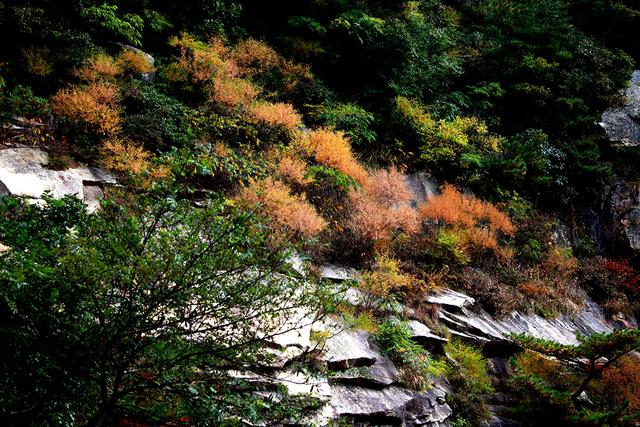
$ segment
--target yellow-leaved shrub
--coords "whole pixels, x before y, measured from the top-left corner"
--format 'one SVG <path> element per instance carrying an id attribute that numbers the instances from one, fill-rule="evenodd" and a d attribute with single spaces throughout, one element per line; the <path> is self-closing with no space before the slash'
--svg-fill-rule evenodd
<path id="1" fill-rule="evenodd" d="M 262 215 L 271 218 L 275 227 L 286 235 L 292 233 L 297 236 L 307 238 L 318 235 L 326 226 L 326 221 L 320 216 L 312 205 L 308 203 L 304 195 L 293 194 L 290 188 L 284 183 L 270 177 L 260 180 L 252 181 L 249 186 L 242 189 L 237 197 L 241 204 L 258 212 Z"/>

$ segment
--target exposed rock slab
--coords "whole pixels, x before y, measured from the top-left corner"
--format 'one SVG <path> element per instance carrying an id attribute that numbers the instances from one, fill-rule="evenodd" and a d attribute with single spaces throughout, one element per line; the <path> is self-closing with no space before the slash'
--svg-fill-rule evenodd
<path id="1" fill-rule="evenodd" d="M 114 177 L 101 169 L 83 166 L 59 171 L 45 168 L 48 161 L 47 153 L 37 148 L 25 147 L 0 149 L 0 192 L 31 199 L 36 202 L 40 200 L 45 192 L 49 192 L 54 198 L 60 198 L 69 195 L 74 195 L 85 200 L 90 210 L 94 210 L 98 206 L 100 198 L 104 195 L 100 189 L 95 187 L 104 184 L 112 184 L 116 182 Z"/>
<path id="2" fill-rule="evenodd" d="M 319 267 L 320 274 L 322 278 L 326 279 L 337 280 L 335 281 L 354 280 L 359 277 L 357 270 L 347 267 L 341 267 L 333 265 L 327 264 Z"/>
<path id="3" fill-rule="evenodd" d="M 446 403 L 443 391 L 436 388 L 420 393 L 393 386 L 380 390 L 375 390 L 359 387 L 336 385 L 331 385 L 331 392 L 332 397 L 330 404 L 338 417 L 349 419 L 354 425 L 394 425 L 439 427 L 448 425 L 448 419 L 451 414 L 451 409 Z"/>
<path id="4" fill-rule="evenodd" d="M 433 333 L 431 331 L 426 325 L 416 320 L 411 320 L 406 323 L 410 330 L 412 339 L 430 351 L 437 353 L 443 353 L 443 345 L 447 343 L 449 340 Z"/>
<path id="5" fill-rule="evenodd" d="M 473 305 L 475 303 L 475 299 L 459 292 L 444 288 L 439 290 L 434 294 L 427 297 L 427 302 L 434 304 L 438 304 L 444 306 L 448 306 L 453 307 L 458 309 L 469 306 Z"/>
<path id="6" fill-rule="evenodd" d="M 345 326 L 336 324 L 326 325 L 326 330 L 331 334 L 324 344 L 322 358 L 331 370 L 342 370 L 355 367 L 373 366 L 379 358 L 379 354 L 369 341 L 367 332 L 359 330 L 347 330 Z"/>
<path id="7" fill-rule="evenodd" d="M 398 370 L 389 359 L 381 354 L 377 354 L 376 359 L 373 365 L 369 366 L 356 367 L 336 372 L 331 377 L 331 383 L 337 383 L 347 385 L 354 385 L 377 389 L 381 389 L 397 382 L 398 376 Z"/>
<path id="8" fill-rule="evenodd" d="M 626 99 L 623 105 L 610 108 L 604 112 L 598 124 L 603 128 L 607 136 L 612 143 L 622 146 L 636 146 L 640 145 L 640 69 L 633 72 L 628 88 L 623 91 Z"/>
<path id="9" fill-rule="evenodd" d="M 460 312 L 454 313 L 443 310 L 440 317 L 453 328 L 462 328 L 462 332 L 481 336 L 492 341 L 499 342 L 507 340 L 507 335 L 514 333 L 522 333 L 536 337 L 555 341 L 559 343 L 577 345 L 578 341 L 575 334 L 590 335 L 594 333 L 608 333 L 614 329 L 614 325 L 606 318 L 597 304 L 588 300 L 584 309 L 575 318 L 565 315 L 552 319 L 546 319 L 536 314 L 525 314 L 514 312 L 502 319 L 495 319 L 486 312 L 480 309 L 472 310 L 468 308 L 462 308 Z"/>

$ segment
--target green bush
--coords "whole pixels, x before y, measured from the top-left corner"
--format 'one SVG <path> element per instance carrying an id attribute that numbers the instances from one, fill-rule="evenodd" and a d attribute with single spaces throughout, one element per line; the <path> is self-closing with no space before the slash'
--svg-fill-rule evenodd
<path id="1" fill-rule="evenodd" d="M 456 420 L 465 420 L 472 425 L 479 425 L 489 417 L 489 411 L 483 397 L 494 390 L 487 372 L 487 362 L 479 349 L 457 340 L 453 340 L 446 344 L 444 348 L 449 360 L 445 372 L 448 379 L 453 389 L 453 393 L 448 399 L 451 406 Z"/>
<path id="2" fill-rule="evenodd" d="M 151 84 L 135 81 L 122 88 L 123 98 L 122 102 L 125 108 L 123 124 L 123 131 L 129 134 L 133 139 L 144 143 L 147 148 L 153 151 L 164 151 L 171 147 L 180 147 L 185 145 L 193 139 L 193 131 L 191 125 L 191 117 L 193 113 L 176 99 L 162 93 Z"/>
<path id="3" fill-rule="evenodd" d="M 434 379 L 444 373 L 444 363 L 433 359 L 427 350 L 412 340 L 410 331 L 408 326 L 403 322 L 395 320 L 386 320 L 379 325 L 378 331 L 376 337 L 383 350 L 393 361 L 399 365 L 401 381 L 407 386 L 415 389 L 422 390 L 430 388 Z"/>
<path id="4" fill-rule="evenodd" d="M 265 247 L 264 229 L 249 216 L 218 200 L 198 209 L 165 193 L 161 197 L 138 198 L 127 206 L 104 203 L 102 211 L 87 217 L 79 201 L 69 198 L 50 202 L 42 208 L 4 197 L 0 204 L 0 227 L 3 243 L 12 248 L 0 255 L 0 338 L 3 343 L 3 356 L 0 362 L 0 405 L 8 425 L 113 425 L 123 421 L 159 425 L 187 421 L 194 424 L 222 424 L 248 420 L 277 424 L 296 419 L 303 408 L 314 407 L 314 399 L 289 397 L 279 388 L 276 397 L 256 397 L 250 384 L 228 375 L 229 362 L 239 370 L 271 359 L 264 340 L 255 340 L 256 317 L 266 338 L 274 335 L 284 309 L 319 307 L 314 291 L 289 278 L 284 252 Z"/>
<path id="5" fill-rule="evenodd" d="M 326 126 L 333 127 L 338 130 L 342 130 L 350 140 L 353 146 L 361 148 L 367 147 L 376 140 L 377 134 L 372 128 L 375 118 L 373 114 L 367 111 L 358 105 L 349 103 L 350 104 L 330 104 L 321 106 L 318 111 L 312 115 L 312 119 Z"/>

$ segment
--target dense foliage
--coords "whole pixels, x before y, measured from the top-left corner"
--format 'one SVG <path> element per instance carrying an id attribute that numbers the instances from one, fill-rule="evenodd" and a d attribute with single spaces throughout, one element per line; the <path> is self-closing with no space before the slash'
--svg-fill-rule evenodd
<path id="1" fill-rule="evenodd" d="M 229 369 L 259 369 L 271 356 L 265 342 L 295 326 L 283 326 L 287 312 L 318 304 L 317 298 L 286 273 L 282 254 L 264 247 L 264 235 L 250 217 L 217 201 L 194 211 L 189 205 L 169 199 L 153 203 L 140 198 L 128 206 L 105 205 L 100 213 L 87 218 L 82 204 L 76 199 L 51 200 L 41 209 L 6 197 L 0 204 L 0 231 L 11 250 L 2 254 L 0 334 L 3 342 L 1 411 L 9 425 L 35 425 L 44 423 L 58 425 L 109 425 L 125 420 L 155 423 L 183 421 L 190 423 L 236 423 L 239 419 L 280 420 L 293 417 L 300 406 L 283 399 L 275 405 L 270 398 L 257 398 L 248 384 L 229 376 Z"/>
<path id="2" fill-rule="evenodd" d="M 254 390 L 226 373 L 229 368 L 256 366 L 266 357 L 263 340 L 254 340 L 256 315 L 269 335 L 280 321 L 276 305 L 310 305 L 318 288 L 303 288 L 282 265 L 286 248 L 296 247 L 315 263 L 332 262 L 360 267 L 364 272 L 356 285 L 362 304 L 342 303 L 343 316 L 369 332 L 400 368 L 402 384 L 423 390 L 444 372 L 457 392 L 449 398 L 460 423 L 480 423 L 488 414 L 482 395 L 492 392 L 480 350 L 455 341 L 446 346 L 441 360 L 413 341 L 405 321 L 409 313 L 436 328 L 437 309 L 424 307 L 425 293 L 442 286 L 463 290 L 495 316 L 517 309 L 549 316 L 576 314 L 588 296 L 621 321 L 640 315 L 638 259 L 604 253 L 593 226 L 578 215 L 592 210 L 611 173 L 634 176 L 637 154 L 609 146 L 595 123 L 602 111 L 623 101 L 620 93 L 640 57 L 636 32 L 640 19 L 640 8 L 631 0 L 282 0 L 277 5 L 262 0 L 102 1 L 5 0 L 0 6 L 0 23 L 7 42 L 0 46 L 0 144 L 36 146 L 49 153 L 49 168 L 64 168 L 79 162 L 102 166 L 116 174 L 122 192 L 109 193 L 101 212 L 90 217 L 78 201 L 47 199 L 46 206 L 33 206 L 10 198 L 0 199 L 0 243 L 11 249 L 0 253 L 0 329 L 7 351 L 1 362 L 0 410 L 15 424 L 108 424 L 116 422 L 179 423 L 294 420 L 306 404 L 280 394 L 280 403 L 255 397 Z M 535 402 L 522 399 L 521 413 L 547 404 L 569 421 L 586 414 L 577 398 L 585 389 L 596 401 L 588 417 L 616 420 L 635 414 L 637 399 L 607 397 L 601 388 L 623 375 L 637 378 L 637 360 L 615 353 L 605 368 L 591 371 L 586 386 L 577 386 L 573 365 L 587 352 L 592 366 L 608 342 L 631 332 L 587 340 L 575 349 L 545 346 L 525 337 L 514 338 L 527 348 L 572 359 L 553 367 L 567 372 L 565 385 L 543 378 L 548 359 L 519 355 L 517 373 L 522 387 L 537 391 Z M 561 223 L 568 224 L 568 241 L 560 237 Z M 599 411 L 612 401 L 619 412 Z M 425 187 L 423 172 L 438 188 Z"/>

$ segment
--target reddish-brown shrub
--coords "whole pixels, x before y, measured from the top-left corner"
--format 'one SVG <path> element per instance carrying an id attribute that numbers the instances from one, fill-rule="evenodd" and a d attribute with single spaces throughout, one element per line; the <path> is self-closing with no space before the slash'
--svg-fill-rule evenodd
<path id="1" fill-rule="evenodd" d="M 417 211 L 411 205 L 411 192 L 402 174 L 393 168 L 389 170 L 378 170 L 366 181 L 362 187 L 350 190 L 349 195 L 353 208 L 353 212 L 349 220 L 348 227 L 359 235 L 373 241 L 376 248 L 381 249 L 389 243 L 395 231 L 403 231 L 409 233 L 413 233 L 419 230 L 419 220 Z"/>
<path id="2" fill-rule="evenodd" d="M 51 100 L 52 109 L 54 113 L 78 124 L 92 128 L 104 134 L 113 134 L 118 132 L 120 128 L 120 123 L 118 99 L 118 89 L 114 84 L 96 82 L 83 86 L 78 86 L 73 88 L 60 90 Z"/>
<path id="3" fill-rule="evenodd" d="M 259 93 L 259 89 L 249 81 L 237 78 L 228 78 L 219 76 L 214 80 L 213 88 L 212 99 L 217 102 L 231 108 L 239 106 L 247 108 L 251 105 Z"/>
<path id="4" fill-rule="evenodd" d="M 170 45 L 180 49 L 180 57 L 177 62 L 173 64 L 174 74 L 179 70 L 186 75 L 195 83 L 202 83 L 209 82 L 221 72 L 225 75 L 229 76 L 233 76 L 232 70 L 236 69 L 234 65 L 227 63 L 224 58 L 229 52 L 220 38 L 213 38 L 207 44 L 197 40 L 188 34 L 183 33 L 178 37 L 173 37 L 170 41 Z"/>
<path id="5" fill-rule="evenodd" d="M 606 258 L 603 261 L 604 268 L 620 279 L 620 285 L 624 288 L 632 292 L 640 292 L 640 274 L 625 260 L 617 261 Z"/>
<path id="6" fill-rule="evenodd" d="M 441 195 L 430 197 L 420 208 L 420 217 L 424 219 L 442 221 L 450 225 L 460 228 L 464 233 L 467 242 L 473 247 L 498 250 L 497 237 L 499 232 L 509 235 L 514 234 L 515 228 L 507 215 L 501 212 L 491 204 L 478 199 L 472 196 L 463 194 L 450 185 L 445 185 Z"/>
<path id="7" fill-rule="evenodd" d="M 154 67 L 145 55 L 140 52 L 134 51 L 126 48 L 118 57 L 116 61 L 119 68 L 123 70 L 127 70 L 132 72 L 142 74 L 154 72 Z"/>
<path id="8" fill-rule="evenodd" d="M 238 66 L 242 75 L 251 76 L 262 73 L 271 69 L 279 66 L 281 59 L 277 52 L 265 43 L 251 38 L 240 42 L 232 50 L 231 57 Z"/>
<path id="9" fill-rule="evenodd" d="M 637 310 L 640 305 L 636 302 L 635 294 L 640 290 L 640 278 L 629 264 L 624 261 L 616 261 L 598 256 L 582 260 L 577 274 L 580 286 L 585 289 L 592 298 L 597 302 L 604 304 L 604 308 L 611 314 L 623 313 L 630 314 Z"/>
<path id="10" fill-rule="evenodd" d="M 292 129 L 301 126 L 302 122 L 302 117 L 294 108 L 291 104 L 283 103 L 255 102 L 251 108 L 252 115 L 259 121 L 272 126 L 283 126 L 289 129 Z"/>
<path id="11" fill-rule="evenodd" d="M 303 186 L 309 183 L 311 181 L 306 176 L 306 164 L 300 159 L 286 154 L 285 156 L 275 159 L 276 165 L 276 172 L 278 176 L 291 183 L 296 185 Z"/>
<path id="12" fill-rule="evenodd" d="M 317 162 L 329 167 L 333 168 L 351 177 L 361 184 L 365 184 L 370 176 L 361 164 L 359 164 L 353 155 L 349 141 L 342 132 L 332 130 L 324 128 L 319 129 L 307 132 L 300 142 L 300 148 L 314 157 Z"/>
<path id="13" fill-rule="evenodd" d="M 597 389 L 605 393 L 607 402 L 612 398 L 616 403 L 621 404 L 628 402 L 629 406 L 628 408 L 629 412 L 640 411 L 640 359 L 634 354 L 629 354 L 624 356 L 615 364 L 604 370 L 602 376 L 601 380 L 598 385 Z"/>
<path id="14" fill-rule="evenodd" d="M 292 194 L 290 188 L 282 182 L 269 177 L 259 181 L 254 181 L 240 192 L 238 199 L 242 204 L 250 208 L 255 209 L 263 215 L 271 218 L 277 228 L 286 233 L 292 232 L 302 237 L 313 237 L 320 233 L 326 226 L 326 222 L 306 200 L 305 196 Z"/>
<path id="15" fill-rule="evenodd" d="M 75 70 L 74 74 L 82 80 L 89 82 L 95 82 L 101 80 L 113 80 L 116 76 L 120 74 L 121 70 L 117 63 L 111 56 L 101 53 L 92 57 L 79 69 Z"/>

